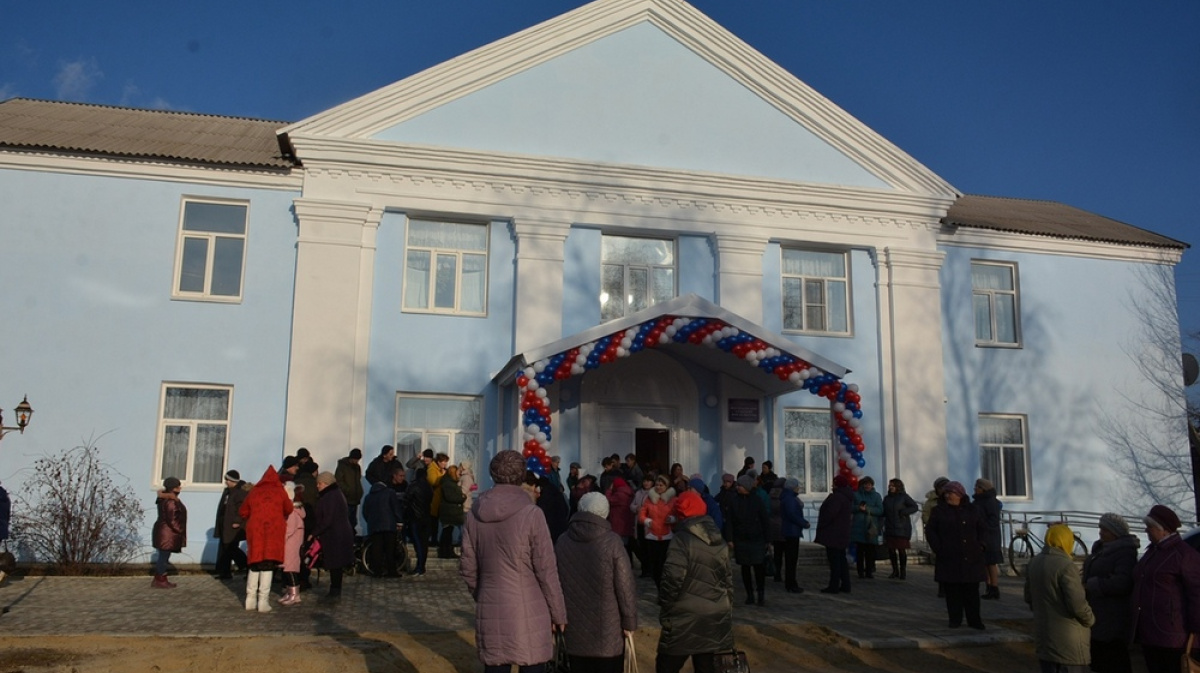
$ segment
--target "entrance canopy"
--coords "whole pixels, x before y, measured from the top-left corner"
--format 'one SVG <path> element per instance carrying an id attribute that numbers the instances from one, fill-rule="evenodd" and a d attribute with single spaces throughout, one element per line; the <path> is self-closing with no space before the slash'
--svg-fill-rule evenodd
<path id="1" fill-rule="evenodd" d="M 615 353 L 623 349 L 619 344 L 628 331 L 652 323 L 668 324 L 653 347 L 711 371 L 720 372 L 763 390 L 764 395 L 776 396 L 802 389 L 803 379 L 776 375 L 774 366 L 763 366 L 770 358 L 780 362 L 801 361 L 839 379 L 849 373 L 849 369 L 808 350 L 695 294 L 688 294 L 653 306 L 624 318 L 604 323 L 543 346 L 515 355 L 493 379 L 499 386 L 511 385 L 526 369 L 560 354 L 571 352 L 611 336 L 618 344 L 611 348 Z M 700 339 L 694 333 L 684 339 L 678 334 L 694 323 L 708 325 L 709 332 Z M 578 367 L 587 367 L 587 354 Z M 627 355 L 633 344 L 630 336 L 631 345 L 623 348 Z M 730 350 L 739 356 L 730 358 Z M 672 331 L 673 324 L 682 324 Z M 710 331 L 718 325 L 718 332 Z"/>

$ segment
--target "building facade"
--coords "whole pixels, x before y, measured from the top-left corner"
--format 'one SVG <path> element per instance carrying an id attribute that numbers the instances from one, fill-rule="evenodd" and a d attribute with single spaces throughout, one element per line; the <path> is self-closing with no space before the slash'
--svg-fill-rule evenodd
<path id="1" fill-rule="evenodd" d="M 195 518 L 185 553 L 208 561 L 216 551 L 205 529 L 228 467 L 251 479 L 303 445 L 325 466 L 358 446 L 369 460 L 383 443 L 396 445 L 402 458 L 428 447 L 473 464 L 485 483 L 489 456 L 507 448 L 559 455 L 597 473 L 602 455 L 632 453 L 665 469 L 674 462 L 714 483 L 750 455 L 803 482 L 805 500 L 821 500 L 841 462 L 880 483 L 899 476 L 919 495 L 937 475 L 992 478 L 1009 508 L 1123 511 L 1112 499 L 1122 481 L 1100 422 L 1140 414 L 1127 400 L 1163 398 L 1125 352 L 1139 335 L 1138 302 L 1156 291 L 1146 279 L 1177 262 L 1186 244 L 1060 204 L 966 195 L 681 0 L 601 0 L 307 119 L 289 123 L 14 99 L 0 104 L 0 259 L 10 290 L 1 297 L 4 342 L 24 348 L 6 367 L 7 397 L 27 394 L 38 412 L 34 427 L 0 447 L 0 479 L 17 489 L 33 460 L 94 438 L 108 461 L 150 500 L 163 476 L 178 475 Z M 1183 425 L 1162 430 L 1166 441 L 1186 443 Z"/>

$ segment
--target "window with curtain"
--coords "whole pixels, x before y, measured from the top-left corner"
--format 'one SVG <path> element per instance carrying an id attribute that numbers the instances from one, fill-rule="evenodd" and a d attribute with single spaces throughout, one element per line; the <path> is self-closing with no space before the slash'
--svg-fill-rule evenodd
<path id="1" fill-rule="evenodd" d="M 175 284 L 172 294 L 173 298 L 232 302 L 241 300 L 246 242 L 248 204 L 239 203 L 183 199 L 177 248 Z"/>
<path id="2" fill-rule="evenodd" d="M 414 220 L 408 222 L 402 297 L 402 306 L 405 311 L 481 316 L 486 314 L 488 225 L 482 224 Z"/>
<path id="3" fill-rule="evenodd" d="M 626 316 L 672 298 L 676 296 L 676 272 L 675 243 L 671 240 L 606 235 L 602 237 L 601 262 L 601 320 L 605 322 Z"/>
<path id="4" fill-rule="evenodd" d="M 971 270 L 976 345 L 982 346 L 995 346 L 1014 347 L 1020 345 L 1019 310 L 1016 264 L 972 261 Z"/>
<path id="5" fill-rule="evenodd" d="M 233 388 L 229 386 L 192 385 L 187 384 L 164 384 L 162 390 L 158 454 L 159 480 L 174 476 L 185 484 L 220 484 L 223 480 L 227 456 Z"/>
<path id="6" fill-rule="evenodd" d="M 482 398 L 476 397 L 397 393 L 395 443 L 398 458 L 404 461 L 426 449 L 432 449 L 436 453 L 444 453 L 449 456 L 453 464 L 468 463 L 478 480 L 480 474 L 478 462 L 482 427 Z"/>
<path id="7" fill-rule="evenodd" d="M 848 265 L 846 253 L 783 248 L 782 253 L 781 275 L 782 279 L 783 323 L 785 331 L 842 335 L 850 335 Z"/>
<path id="8" fill-rule="evenodd" d="M 784 469 L 780 473 L 797 479 L 800 483 L 800 494 L 827 494 L 831 487 L 832 473 L 830 467 L 832 456 L 833 421 L 830 410 L 789 408 L 784 410 Z"/>
<path id="9" fill-rule="evenodd" d="M 1026 433 L 1026 420 L 1024 416 L 1010 415 L 980 414 L 979 421 L 981 475 L 996 486 L 998 496 L 1013 498 L 1030 498 L 1028 443 Z"/>

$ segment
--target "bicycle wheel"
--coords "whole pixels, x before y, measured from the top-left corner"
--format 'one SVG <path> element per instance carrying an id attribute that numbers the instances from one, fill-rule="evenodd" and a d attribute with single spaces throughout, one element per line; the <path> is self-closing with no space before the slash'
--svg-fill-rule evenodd
<path id="1" fill-rule="evenodd" d="M 1089 553 L 1089 552 L 1085 544 L 1077 533 L 1074 537 L 1073 560 L 1077 563 L 1082 564 L 1086 559 Z"/>
<path id="2" fill-rule="evenodd" d="M 410 557 L 404 535 L 397 536 L 396 551 L 396 560 L 397 568 L 399 572 L 406 575 L 410 573 Z"/>
<path id="3" fill-rule="evenodd" d="M 377 576 L 377 574 L 371 566 L 371 560 L 372 558 L 371 549 L 373 541 L 368 538 L 362 545 L 359 559 L 359 563 L 365 573 L 369 576 Z"/>
<path id="4" fill-rule="evenodd" d="M 1012 570 L 1016 576 L 1025 576 L 1027 565 L 1033 557 L 1034 552 L 1030 541 L 1028 537 L 1024 535 L 1014 535 L 1010 541 L 1009 550 L 1009 562 Z"/>

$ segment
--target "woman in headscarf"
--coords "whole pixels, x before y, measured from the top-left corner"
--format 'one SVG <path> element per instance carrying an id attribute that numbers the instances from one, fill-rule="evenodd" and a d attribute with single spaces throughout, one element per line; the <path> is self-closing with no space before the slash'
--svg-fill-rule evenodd
<path id="1" fill-rule="evenodd" d="M 327 599 L 337 599 L 341 595 L 344 570 L 354 564 L 354 532 L 346 515 L 347 505 L 344 497 L 337 485 L 335 475 L 330 472 L 322 472 L 315 478 L 319 494 L 314 511 L 314 522 L 310 537 L 315 537 L 321 543 L 321 558 L 323 565 L 330 575 L 330 586 Z"/>
<path id="2" fill-rule="evenodd" d="M 1078 571 L 1071 556 L 1075 536 L 1066 524 L 1056 524 L 1049 527 L 1045 536 L 1045 547 L 1028 564 L 1023 597 L 1033 610 L 1035 651 L 1043 671 L 1083 671 L 1090 662 L 1089 641 L 1090 628 L 1096 620 L 1087 602 Z"/>
<path id="3" fill-rule="evenodd" d="M 273 572 L 285 559 L 285 542 L 289 517 L 294 509 L 293 500 L 288 495 L 273 466 L 269 466 L 259 481 L 243 500 L 239 513 L 245 521 L 248 568 L 245 603 L 245 609 L 268 613 L 271 609 L 269 601 Z M 349 525 L 346 515 L 347 509 L 342 509 L 342 518 Z"/>
<path id="4" fill-rule="evenodd" d="M 950 628 L 960 628 L 965 613 L 969 627 L 981 630 L 985 628 L 980 615 L 980 596 L 978 586 L 985 578 L 984 557 L 985 523 L 968 499 L 963 484 L 952 480 L 942 488 L 944 501 L 933 509 L 926 531 L 927 540 L 936 555 L 935 578 L 944 590 Z"/>

